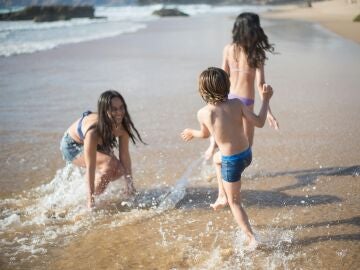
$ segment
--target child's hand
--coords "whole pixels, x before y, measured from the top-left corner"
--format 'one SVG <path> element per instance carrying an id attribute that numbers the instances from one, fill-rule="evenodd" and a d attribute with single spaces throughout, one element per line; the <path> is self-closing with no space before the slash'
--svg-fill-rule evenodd
<path id="1" fill-rule="evenodd" d="M 266 101 L 269 101 L 273 94 L 273 90 L 271 86 L 267 84 L 263 84 L 263 88 L 261 92 L 262 96 L 262 99 Z"/>
<path id="2" fill-rule="evenodd" d="M 87 201 L 87 205 L 88 209 L 92 209 L 95 205 L 95 203 L 94 196 L 92 195 L 90 196 L 89 197 Z"/>
<path id="3" fill-rule="evenodd" d="M 132 176 L 130 175 L 126 175 L 125 177 L 126 185 L 125 189 L 125 193 L 127 196 L 131 196 L 135 194 L 136 192 L 136 190 L 133 183 Z"/>
<path id="4" fill-rule="evenodd" d="M 193 138 L 193 134 L 191 130 L 192 129 L 185 129 L 181 134 L 182 139 L 185 141 L 189 141 Z"/>
<path id="5" fill-rule="evenodd" d="M 268 113 L 267 118 L 268 122 L 270 126 L 271 127 L 275 129 L 275 130 L 279 130 L 279 124 L 277 120 L 272 114 Z"/>

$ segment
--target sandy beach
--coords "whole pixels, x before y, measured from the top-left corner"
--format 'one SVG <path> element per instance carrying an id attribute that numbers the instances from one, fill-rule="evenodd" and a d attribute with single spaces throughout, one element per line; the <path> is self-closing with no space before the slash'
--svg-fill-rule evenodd
<path id="1" fill-rule="evenodd" d="M 275 7 L 269 12 L 263 14 L 263 16 L 267 18 L 286 19 L 306 20 L 319 23 L 328 29 L 346 38 L 354 41 L 360 44 L 360 22 L 354 22 L 353 19 L 360 14 L 360 1 L 333 0 L 327 1 L 313 2 L 311 8 L 307 7 L 305 4 L 297 5 L 292 4 Z"/>
<path id="2" fill-rule="evenodd" d="M 237 227 L 228 208 L 214 213 L 208 206 L 218 195 L 211 166 L 202 162 L 200 158 L 209 142 L 205 141 L 182 142 L 180 132 L 186 127 L 197 127 L 196 112 L 204 104 L 197 91 L 197 76 L 206 67 L 220 65 L 223 46 L 230 41 L 234 14 L 206 14 L 188 18 L 167 18 L 147 23 L 147 28 L 112 38 L 61 46 L 47 51 L 0 58 L 0 120 L 1 246 L 0 269 L 307 269 L 360 269 L 360 263 L 360 135 L 359 107 L 360 63 L 360 45 L 342 37 L 313 22 L 262 17 L 262 25 L 277 53 L 269 56 L 266 66 L 266 81 L 273 86 L 275 92 L 271 104 L 273 112 L 280 122 L 280 131 L 276 132 L 268 126 L 256 130 L 252 164 L 245 172 L 242 182 L 243 203 L 256 233 L 263 245 L 256 251 L 246 249 L 243 235 Z M 121 196 L 122 182 L 113 183 L 105 194 L 98 198 L 96 210 L 91 213 L 85 211 L 85 186 L 82 172 L 65 166 L 58 149 L 60 139 L 67 126 L 85 110 L 94 110 L 99 93 L 110 88 L 119 90 L 125 97 L 135 124 L 148 145 L 131 147 L 135 185 L 140 192 L 132 202 Z M 259 108 L 259 99 L 257 95 L 256 112 Z"/>

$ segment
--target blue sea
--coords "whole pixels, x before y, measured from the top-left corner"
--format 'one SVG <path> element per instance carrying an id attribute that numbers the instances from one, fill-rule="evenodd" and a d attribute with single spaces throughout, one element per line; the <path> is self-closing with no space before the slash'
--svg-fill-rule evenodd
<path id="1" fill-rule="evenodd" d="M 31 53 L 39 51 L 52 49 L 60 45 L 75 43 L 117 36 L 126 33 L 134 32 L 147 27 L 148 22 L 161 19 L 158 16 L 152 15 L 153 11 L 160 9 L 163 5 L 136 6 L 124 6 L 108 7 L 98 6 L 95 10 L 95 16 L 107 18 L 101 19 L 91 19 L 85 18 L 54 22 L 38 23 L 31 21 L 0 21 L 0 56 L 9 56 L 26 53 Z M 258 12 L 264 11 L 269 8 L 265 6 L 213 6 L 201 4 L 195 5 L 169 5 L 168 8 L 178 8 L 191 16 L 197 16 L 207 13 L 227 13 L 240 12 L 244 10 L 252 10 Z M 0 10 L 3 14 L 7 10 Z"/>

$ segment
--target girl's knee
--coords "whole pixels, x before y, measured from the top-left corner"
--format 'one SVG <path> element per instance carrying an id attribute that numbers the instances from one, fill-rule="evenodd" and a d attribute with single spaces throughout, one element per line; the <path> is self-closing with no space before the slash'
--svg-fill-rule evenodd
<path id="1" fill-rule="evenodd" d="M 111 181 L 115 180 L 119 178 L 123 175 L 124 170 L 122 165 L 120 161 L 116 158 L 112 158 L 103 166 L 102 170 L 102 174 L 107 178 Z"/>

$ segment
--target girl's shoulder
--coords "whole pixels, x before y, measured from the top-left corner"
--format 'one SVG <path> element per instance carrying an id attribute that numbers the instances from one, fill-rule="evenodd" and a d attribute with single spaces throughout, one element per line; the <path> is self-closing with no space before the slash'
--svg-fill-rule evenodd
<path id="1" fill-rule="evenodd" d="M 224 52 L 228 52 L 228 51 L 233 49 L 235 45 L 234 43 L 230 43 L 226 45 L 225 44 L 224 51 Z"/>
<path id="2" fill-rule="evenodd" d="M 98 122 L 98 114 L 96 113 L 92 113 L 83 119 L 83 123 L 82 128 L 84 130 L 88 133 L 89 132 L 93 133 L 94 129 L 95 130 L 97 129 L 95 128 Z"/>
<path id="3" fill-rule="evenodd" d="M 84 122 L 84 126 L 85 124 L 86 126 L 96 124 L 98 121 L 98 113 L 96 112 L 94 112 L 90 114 L 83 120 L 85 120 Z"/>
<path id="4" fill-rule="evenodd" d="M 127 131 L 123 125 L 119 126 L 119 127 L 114 129 L 113 132 L 114 136 L 117 137 L 128 137 L 129 135 Z"/>

